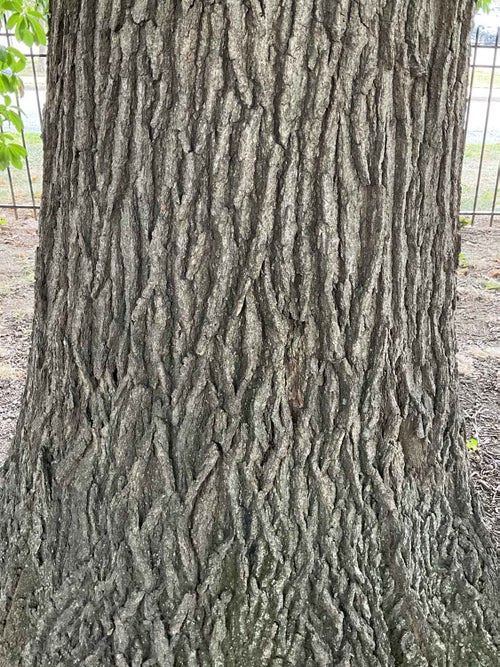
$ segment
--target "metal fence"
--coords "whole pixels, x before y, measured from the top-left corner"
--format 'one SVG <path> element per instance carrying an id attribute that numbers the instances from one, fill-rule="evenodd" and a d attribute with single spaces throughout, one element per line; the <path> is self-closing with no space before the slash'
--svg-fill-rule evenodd
<path id="1" fill-rule="evenodd" d="M 462 215 L 471 217 L 472 224 L 477 216 L 488 216 L 490 227 L 495 217 L 500 216 L 500 210 L 497 206 L 500 175 L 500 56 L 499 52 L 500 36 L 500 28 L 477 25 L 471 32 L 471 58 L 465 127 L 466 141 L 462 175 Z M 476 17 L 476 22 L 480 23 L 482 17 Z"/>
<path id="2" fill-rule="evenodd" d="M 462 215 L 470 217 L 473 223 L 476 216 L 488 216 L 491 225 L 494 219 L 500 217 L 500 197 L 498 193 L 500 173 L 500 28 L 478 26 L 471 31 L 471 60 L 466 117 L 466 142 L 462 176 Z M 26 54 L 30 66 L 23 76 L 25 87 L 23 96 L 17 101 L 23 111 L 24 129 L 21 135 L 21 140 L 27 152 L 23 170 L 9 169 L 0 175 L 0 208 L 13 209 L 16 217 L 20 209 L 30 209 L 36 216 L 41 196 L 42 174 L 42 144 L 40 135 L 45 92 L 46 54 L 45 49 L 27 50 L 17 43 L 4 22 L 0 36 L 0 45 L 13 44 Z"/>
<path id="3" fill-rule="evenodd" d="M 4 172 L 0 172 L 0 207 L 12 209 L 17 219 L 19 210 L 29 209 L 36 217 L 41 196 L 42 178 L 42 148 L 41 135 L 42 113 L 45 101 L 46 79 L 46 48 L 39 47 L 27 49 L 24 45 L 18 43 L 13 32 L 7 29 L 6 20 L 4 16 L 0 22 L 0 46 L 14 46 L 25 55 L 28 61 L 28 65 L 22 76 L 24 87 L 23 96 L 15 95 L 16 104 L 22 111 L 24 128 L 20 135 L 20 141 L 27 153 L 22 170 L 10 168 Z M 9 127 L 4 129 L 16 133 L 14 129 Z"/>

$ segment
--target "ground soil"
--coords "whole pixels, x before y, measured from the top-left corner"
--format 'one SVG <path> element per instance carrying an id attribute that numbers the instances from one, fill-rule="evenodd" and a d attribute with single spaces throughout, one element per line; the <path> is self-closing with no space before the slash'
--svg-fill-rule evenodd
<path id="1" fill-rule="evenodd" d="M 33 312 L 33 295 L 35 251 L 37 244 L 37 222 L 28 214 L 20 213 L 18 220 L 6 210 L 0 210 L 0 307 L 0 464 L 6 456 L 15 428 L 25 381 Z"/>
<path id="2" fill-rule="evenodd" d="M 500 277 L 500 227 L 497 222 L 491 228 L 489 218 L 477 218 L 472 227 L 462 227 L 462 250 L 458 275 L 458 302 L 456 323 L 459 353 L 458 360 L 462 409 L 465 417 L 473 479 L 480 494 L 487 521 L 495 539 L 500 543 Z M 37 242 L 37 223 L 28 213 L 15 218 L 10 211 L 0 211 L 5 223 L 0 225 L 0 463 L 5 459 L 13 436 L 25 380 L 33 311 L 34 259 Z"/>
<path id="3" fill-rule="evenodd" d="M 465 418 L 469 447 L 478 443 L 477 451 L 470 450 L 473 478 L 480 493 L 487 522 L 500 547 L 500 226 L 498 216 L 491 227 L 489 218 L 477 218 L 472 227 L 464 227 L 461 231 L 462 238 L 460 264 L 458 271 L 458 298 L 456 322 L 458 345 L 458 364 L 460 375 L 461 406 Z"/>

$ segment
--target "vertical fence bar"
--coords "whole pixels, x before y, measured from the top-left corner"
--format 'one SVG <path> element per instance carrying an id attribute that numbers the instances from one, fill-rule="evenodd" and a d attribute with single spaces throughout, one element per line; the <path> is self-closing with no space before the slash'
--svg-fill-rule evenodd
<path id="1" fill-rule="evenodd" d="M 495 214 L 496 203 L 497 199 L 498 192 L 500 180 L 500 160 L 499 162 L 497 172 L 495 187 L 492 205 L 492 210 L 491 210 L 489 226 L 492 227 Z"/>
<path id="2" fill-rule="evenodd" d="M 473 225 L 477 212 L 477 203 L 481 179 L 483 162 L 488 129 L 493 88 L 496 65 L 496 61 L 499 43 L 500 27 L 497 31 L 496 35 L 493 59 L 493 66 L 492 64 L 487 102 L 486 115 L 481 148 L 479 165 L 475 193 L 473 205 L 472 222 Z"/>
<path id="3" fill-rule="evenodd" d="M 465 140 L 467 135 L 472 98 L 473 89 L 476 64 L 478 49 L 479 26 L 475 33 L 475 38 L 473 46 L 474 48 L 472 63 L 470 70 L 469 92 L 467 99 L 467 105 L 465 127 Z"/>
<path id="4" fill-rule="evenodd" d="M 7 170 L 9 185 L 14 212 L 15 219 L 17 220 L 18 218 L 17 208 L 16 204 L 15 191 L 13 185 L 12 176 L 10 167 L 8 167 Z"/>
<path id="5" fill-rule="evenodd" d="M 500 179 L 500 159 L 498 165 L 494 191 L 493 196 L 492 206 L 489 224 L 489 227 L 492 227 L 495 214 L 496 205 L 498 194 Z M 496 47 L 499 41 L 500 28 L 497 28 L 497 36 Z M 493 72 L 494 77 L 496 73 L 496 67 L 494 66 L 492 70 Z"/>
<path id="6" fill-rule="evenodd" d="M 40 124 L 40 127 L 42 127 L 42 110 L 40 102 L 40 95 L 39 91 L 37 75 L 36 70 L 33 51 L 32 47 L 30 47 L 30 57 L 32 68 L 33 73 L 34 83 L 36 94 L 36 99 L 37 105 Z"/>

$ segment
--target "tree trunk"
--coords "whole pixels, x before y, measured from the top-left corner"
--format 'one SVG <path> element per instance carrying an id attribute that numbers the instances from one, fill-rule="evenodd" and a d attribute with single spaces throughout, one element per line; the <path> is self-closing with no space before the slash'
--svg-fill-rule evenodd
<path id="1" fill-rule="evenodd" d="M 457 399 L 454 326 L 458 204 L 471 0 L 52 0 L 41 239 L 37 265 L 36 308 L 28 382 L 12 454 L 1 474 L 0 525 L 0 664 L 8 666 L 224 666 L 499 666 L 500 660 L 494 553 L 471 491 Z"/>

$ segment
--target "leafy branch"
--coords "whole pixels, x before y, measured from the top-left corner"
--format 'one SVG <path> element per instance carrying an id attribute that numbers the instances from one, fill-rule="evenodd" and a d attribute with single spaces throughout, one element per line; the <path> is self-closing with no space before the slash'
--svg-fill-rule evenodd
<path id="1" fill-rule="evenodd" d="M 26 67 L 26 57 L 16 47 L 10 46 L 0 46 L 0 129 L 0 170 L 4 170 L 9 166 L 22 169 L 22 159 L 27 155 L 24 147 L 18 143 L 14 134 L 3 131 L 4 123 L 9 124 L 19 132 L 23 129 L 22 113 L 16 101 L 24 92 L 23 83 L 20 75 Z M 0 15 L 3 19 L 8 30 L 12 32 L 16 40 L 30 48 L 34 45 L 46 45 L 47 15 L 47 0 L 0 0 Z"/>

